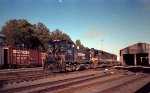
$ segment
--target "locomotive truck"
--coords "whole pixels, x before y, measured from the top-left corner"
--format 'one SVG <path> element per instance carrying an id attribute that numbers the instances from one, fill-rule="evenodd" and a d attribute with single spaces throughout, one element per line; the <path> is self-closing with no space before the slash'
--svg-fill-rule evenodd
<path id="1" fill-rule="evenodd" d="M 72 71 L 84 69 L 100 67 L 106 65 L 104 66 L 108 66 L 112 65 L 111 63 L 117 62 L 117 56 L 113 54 L 108 53 L 103 51 L 94 49 L 95 48 L 90 49 L 86 48 L 79 48 L 79 46 L 77 46 L 72 42 L 64 40 L 57 40 L 49 42 L 47 52 L 45 64 L 44 63 L 43 69 L 47 71 L 57 72 L 66 71 Z"/>

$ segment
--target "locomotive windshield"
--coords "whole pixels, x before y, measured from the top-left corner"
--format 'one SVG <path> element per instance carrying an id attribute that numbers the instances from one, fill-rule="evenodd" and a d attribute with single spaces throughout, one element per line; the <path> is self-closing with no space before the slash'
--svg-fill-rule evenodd
<path id="1" fill-rule="evenodd" d="M 54 60 L 56 60 L 57 58 L 57 60 L 60 59 L 61 56 L 65 55 L 65 53 L 67 50 L 68 49 L 72 48 L 72 43 L 64 40 L 59 41 L 57 40 L 55 41 L 49 42 L 48 48 L 48 52 L 47 50 L 49 56 L 51 55 L 51 59 L 50 56 L 49 59 Z M 58 58 L 58 57 L 59 57 L 60 58 Z"/>
<path id="2" fill-rule="evenodd" d="M 49 43 L 49 48 L 66 48 L 70 46 L 70 44 L 69 44 L 65 41 L 54 41 Z"/>

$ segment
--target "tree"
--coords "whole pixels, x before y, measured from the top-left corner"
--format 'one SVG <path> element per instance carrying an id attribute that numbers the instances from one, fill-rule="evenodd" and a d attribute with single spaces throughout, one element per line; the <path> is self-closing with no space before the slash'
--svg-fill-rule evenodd
<path id="1" fill-rule="evenodd" d="M 16 24 L 16 20 L 11 20 L 5 24 L 6 25 L 2 27 L 2 30 L 1 30 L 4 35 L 5 35 L 6 39 L 6 44 L 9 45 L 14 45 L 14 40 L 13 39 L 15 31 L 15 27 L 14 27 Z"/>
<path id="2" fill-rule="evenodd" d="M 76 45 L 80 46 L 81 44 L 81 42 L 78 38 L 76 41 Z"/>
<path id="3" fill-rule="evenodd" d="M 51 39 L 54 40 L 63 40 L 72 41 L 70 37 L 70 36 L 65 33 L 64 33 L 58 29 L 57 29 L 52 32 L 51 33 Z"/>
<path id="4" fill-rule="evenodd" d="M 10 20 L 3 26 L 2 31 L 6 38 L 6 44 L 12 46 L 22 47 L 25 48 L 36 48 L 37 45 L 36 45 L 38 41 L 36 37 L 33 35 L 36 33 L 35 30 L 35 26 L 29 23 L 28 22 L 27 20 L 23 19 L 18 19 L 20 20 L 12 19 L 14 20 Z"/>
<path id="5" fill-rule="evenodd" d="M 23 48 L 30 48 L 35 49 L 46 50 L 48 46 L 48 42 L 54 40 L 63 40 L 72 41 L 70 37 L 70 36 L 65 33 L 64 33 L 58 29 L 57 29 L 52 32 L 50 32 L 48 28 L 42 23 L 40 22 L 34 25 L 29 23 L 27 20 L 23 19 L 15 20 L 17 19 L 13 19 L 6 22 L 6 24 L 2 27 L 1 31 L 2 31 L 1 33 L 5 35 L 6 39 L 6 44 L 11 46 Z"/>
<path id="6" fill-rule="evenodd" d="M 80 46 L 78 47 L 82 49 L 84 48 L 83 44 L 81 44 L 81 42 L 78 38 L 76 41 L 76 46 Z"/>
<path id="7" fill-rule="evenodd" d="M 51 40 L 52 40 L 50 36 L 50 31 L 49 30 L 43 23 L 39 22 L 38 24 L 37 22 L 36 29 L 36 37 L 38 38 L 39 42 L 39 47 L 37 47 L 41 50 L 46 50 L 48 46 L 48 42 Z"/>

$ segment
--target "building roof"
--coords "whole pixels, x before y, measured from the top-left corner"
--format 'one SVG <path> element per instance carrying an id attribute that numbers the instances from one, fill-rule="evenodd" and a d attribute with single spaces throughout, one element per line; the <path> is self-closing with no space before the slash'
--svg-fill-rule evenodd
<path id="1" fill-rule="evenodd" d="M 143 44 L 150 45 L 150 44 L 140 42 L 129 46 L 119 50 L 123 50 L 132 46 L 137 46 L 135 45 Z"/>

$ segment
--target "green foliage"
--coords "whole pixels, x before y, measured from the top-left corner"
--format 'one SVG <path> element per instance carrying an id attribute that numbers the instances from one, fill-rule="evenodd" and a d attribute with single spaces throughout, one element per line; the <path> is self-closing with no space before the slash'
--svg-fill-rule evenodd
<path id="1" fill-rule="evenodd" d="M 76 41 L 76 45 L 80 46 L 81 44 L 81 42 L 78 38 Z"/>
<path id="2" fill-rule="evenodd" d="M 51 39 L 54 40 L 63 40 L 72 41 L 70 37 L 70 36 L 65 33 L 64 33 L 58 29 L 54 30 L 53 32 L 51 32 L 50 36 L 51 34 Z"/>
<path id="3" fill-rule="evenodd" d="M 43 23 L 39 22 L 38 24 L 37 22 L 36 28 L 36 32 L 35 36 L 38 38 L 39 42 L 39 44 L 38 49 L 42 50 L 46 50 L 48 45 L 48 43 L 51 39 L 50 35 L 50 31 L 49 30 Z"/>
<path id="4" fill-rule="evenodd" d="M 50 32 L 48 28 L 42 23 L 40 22 L 35 25 L 31 24 L 26 20 L 24 19 L 18 19 L 20 20 L 12 19 L 14 20 L 10 20 L 2 27 L 1 32 L 1 33 L 5 35 L 6 39 L 6 44 L 12 46 L 23 48 L 30 48 L 35 49 L 46 50 L 48 46 L 48 42 L 54 40 L 65 40 L 72 41 L 70 37 L 70 36 L 65 33 L 64 33 L 58 29 L 57 29 L 52 32 Z"/>
<path id="5" fill-rule="evenodd" d="M 78 39 L 76 41 L 76 46 L 80 46 L 78 47 L 82 49 L 86 47 L 82 46 L 84 45 L 80 43 L 82 42 Z"/>
<path id="6" fill-rule="evenodd" d="M 27 20 L 23 19 L 18 20 L 14 19 L 15 20 L 11 20 L 6 23 L 4 27 L 3 25 L 2 31 L 4 34 L 6 38 L 6 44 L 8 45 L 22 47 L 33 48 L 36 47 L 32 45 L 33 42 L 35 38 L 33 34 L 35 33 L 34 31 L 35 27 L 29 23 L 28 24 Z"/>

